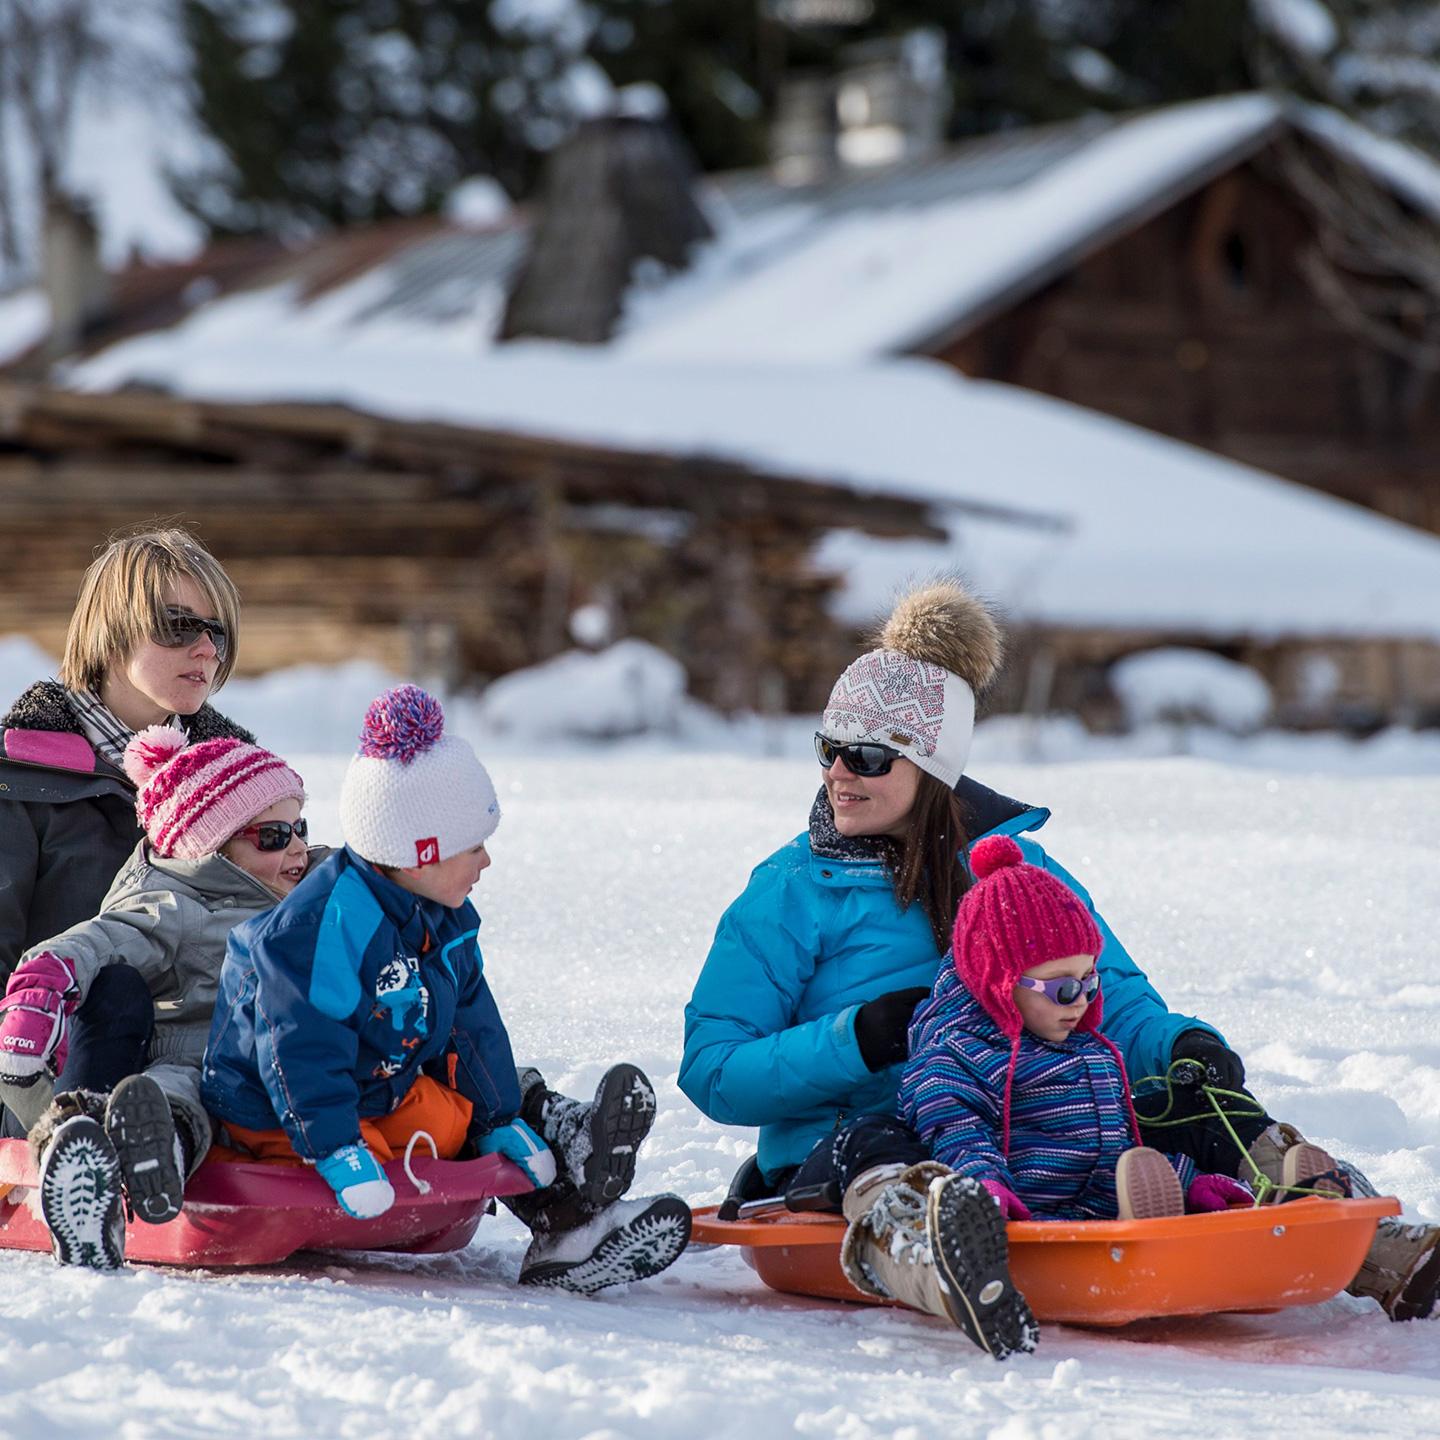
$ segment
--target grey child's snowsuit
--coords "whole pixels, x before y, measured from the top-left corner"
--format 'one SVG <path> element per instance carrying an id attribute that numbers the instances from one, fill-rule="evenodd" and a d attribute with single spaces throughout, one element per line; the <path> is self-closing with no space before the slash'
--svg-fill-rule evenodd
<path id="1" fill-rule="evenodd" d="M 237 924 L 277 904 L 277 896 L 219 852 L 197 861 L 154 857 L 143 839 L 114 879 L 99 914 L 26 951 L 23 961 L 48 951 L 73 961 L 82 1004 L 96 976 L 107 965 L 126 964 L 142 974 L 155 1002 L 155 1025 L 145 1072 L 161 1086 L 195 1142 L 190 1173 L 203 1161 L 211 1143 L 211 1123 L 200 1101 L 200 1074 L 229 933 Z M 49 1105 L 54 1083 L 47 1077 L 19 1095 L 27 1109 Z M 0 1100 L 10 1103 L 10 1086 L 0 1086 Z"/>

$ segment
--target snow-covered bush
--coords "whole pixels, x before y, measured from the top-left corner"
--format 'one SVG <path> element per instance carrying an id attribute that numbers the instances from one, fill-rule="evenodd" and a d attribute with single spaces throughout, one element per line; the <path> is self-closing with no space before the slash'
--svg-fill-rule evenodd
<path id="1" fill-rule="evenodd" d="M 1151 723 L 1206 724 L 1237 734 L 1247 734 L 1262 728 L 1272 708 L 1272 695 L 1266 681 L 1251 668 L 1206 651 L 1182 647 L 1164 647 L 1126 657 L 1112 666 L 1108 677 L 1132 730 Z"/>
<path id="2" fill-rule="evenodd" d="M 480 703 L 480 720 L 494 733 L 522 738 L 560 738 L 609 739 L 677 730 L 684 705 L 686 674 L 679 662 L 649 643 L 634 638 L 622 640 L 598 653 L 570 651 L 550 661 L 512 673 L 490 684 Z"/>
<path id="3" fill-rule="evenodd" d="M 0 714 L 9 709 L 9 704 L 38 679 L 55 677 L 59 662 L 25 636 L 13 634 L 0 636 Z"/>

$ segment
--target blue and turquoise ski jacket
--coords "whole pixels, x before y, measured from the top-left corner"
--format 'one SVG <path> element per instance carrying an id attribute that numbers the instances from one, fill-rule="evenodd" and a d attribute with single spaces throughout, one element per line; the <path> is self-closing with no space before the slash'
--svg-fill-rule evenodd
<path id="1" fill-rule="evenodd" d="M 201 1098 L 219 1120 L 258 1130 L 282 1126 L 300 1157 L 317 1160 L 360 1140 L 359 1121 L 394 1111 L 423 1071 L 460 1091 L 474 1105 L 473 1133 L 479 1135 L 514 1117 L 521 1103 L 509 1039 L 489 989 L 477 940 L 479 917 L 468 901 L 454 909 L 420 898 L 391 881 L 347 847 L 317 866 L 280 905 L 238 926 L 230 935 L 203 1070 Z"/>
<path id="2" fill-rule="evenodd" d="M 746 888 L 724 914 L 687 1009 L 679 1086 L 704 1114 L 724 1124 L 760 1127 L 758 1164 L 768 1177 L 802 1161 L 817 1141 L 846 1119 L 861 1114 L 895 1114 L 901 1065 L 872 1074 L 861 1057 L 854 1031 L 858 1006 L 889 991 L 933 985 L 941 958 L 928 920 L 919 905 L 901 910 L 886 866 L 877 858 L 848 860 L 816 852 L 807 831 L 755 867 Z M 1119 1047 L 1132 1077 L 1164 1072 L 1175 1038 L 1186 1029 L 1213 1028 L 1190 1016 L 1172 1014 L 1093 905 L 1086 890 L 1025 833 L 1043 827 L 1051 812 L 1014 801 L 965 778 L 956 789 L 972 820 L 971 839 L 995 833 L 1016 837 L 1026 861 L 1051 871 L 1089 906 L 1105 941 L 1099 964 L 1106 995 L 1106 1034 Z"/>

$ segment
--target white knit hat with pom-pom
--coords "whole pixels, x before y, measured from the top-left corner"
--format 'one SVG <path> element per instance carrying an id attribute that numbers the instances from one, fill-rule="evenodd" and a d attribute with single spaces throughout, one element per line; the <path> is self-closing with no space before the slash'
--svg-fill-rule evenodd
<path id="1" fill-rule="evenodd" d="M 303 781 L 283 760 L 266 750 L 231 737 L 189 744 L 184 732 L 156 724 L 134 735 L 124 751 L 124 769 L 137 788 L 136 813 L 155 854 L 163 858 L 199 859 L 217 852 L 232 836 L 273 805 L 292 798 L 305 803 Z"/>
<path id="2" fill-rule="evenodd" d="M 358 753 L 350 762 L 341 791 L 341 827 L 346 843 L 367 862 L 399 868 L 416 868 L 438 863 L 487 842 L 499 823 L 500 809 L 492 781 L 470 745 L 461 738 L 444 734 L 443 708 L 432 696 L 414 685 L 402 685 L 378 697 L 367 709 Z"/>

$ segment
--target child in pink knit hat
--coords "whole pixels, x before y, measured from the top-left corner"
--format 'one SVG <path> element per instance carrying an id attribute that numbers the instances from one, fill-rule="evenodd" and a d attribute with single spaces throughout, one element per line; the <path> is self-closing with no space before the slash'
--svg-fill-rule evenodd
<path id="1" fill-rule="evenodd" d="M 112 885 L 98 914 L 22 956 L 0 1004 L 0 1069 L 6 1106 L 33 1119 L 29 1132 L 40 1174 L 40 1201 L 58 1261 L 107 1269 L 121 1265 L 124 1250 L 125 1198 L 136 1217 L 161 1224 L 179 1215 L 185 1182 L 211 1147 L 211 1123 L 200 1100 L 200 1068 L 230 931 L 240 922 L 269 908 L 299 884 L 308 866 L 303 781 L 279 756 L 231 737 L 190 744 L 179 729 L 154 725 L 131 738 L 124 755 L 125 769 L 137 788 L 136 812 L 146 835 Z M 142 974 L 157 1004 L 149 1031 L 133 1037 L 89 1037 L 74 1019 L 97 975 L 109 965 L 129 965 Z M 115 1074 L 117 1048 L 129 1056 Z"/>
<path id="2" fill-rule="evenodd" d="M 982 1183 L 1007 1219 L 1141 1219 L 1252 1202 L 1253 1196 L 1240 1182 L 1220 1175 L 1198 1175 L 1188 1157 L 1169 1157 L 1142 1145 L 1121 1053 L 1100 1031 L 1103 1006 L 1097 962 L 1104 941 L 1090 911 L 1066 885 L 1040 867 L 1025 863 L 1016 840 L 994 835 L 976 843 L 968 856 L 976 881 L 959 905 L 953 936 L 953 965 L 943 966 L 931 995 L 916 1011 L 910 1034 L 910 1055 L 901 1084 L 899 1110 L 937 1161 Z"/>

